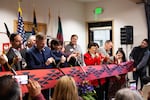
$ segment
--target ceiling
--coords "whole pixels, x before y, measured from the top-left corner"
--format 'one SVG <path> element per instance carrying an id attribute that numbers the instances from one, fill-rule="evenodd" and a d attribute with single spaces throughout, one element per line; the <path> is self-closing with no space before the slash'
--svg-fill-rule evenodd
<path id="1" fill-rule="evenodd" d="M 101 1 L 99 0 L 77 0 L 75 1 L 84 2 L 90 2 Z M 136 3 L 143 3 L 145 1 L 143 0 L 129 0 Z"/>
<path id="2" fill-rule="evenodd" d="M 86 2 L 91 2 L 100 1 L 98 0 L 77 0 L 75 1 Z"/>

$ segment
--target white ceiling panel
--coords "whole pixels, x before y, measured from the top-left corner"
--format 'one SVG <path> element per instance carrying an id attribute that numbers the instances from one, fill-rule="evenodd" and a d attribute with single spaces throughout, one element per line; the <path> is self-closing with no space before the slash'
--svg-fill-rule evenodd
<path id="1" fill-rule="evenodd" d="M 100 1 L 98 0 L 77 0 L 75 1 L 86 2 L 91 2 Z"/>

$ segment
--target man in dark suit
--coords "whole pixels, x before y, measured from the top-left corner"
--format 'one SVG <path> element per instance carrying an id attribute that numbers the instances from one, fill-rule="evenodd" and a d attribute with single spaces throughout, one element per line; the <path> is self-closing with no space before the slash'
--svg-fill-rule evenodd
<path id="1" fill-rule="evenodd" d="M 51 55 L 51 49 L 50 51 L 49 47 L 44 46 L 46 45 L 46 36 L 41 34 L 37 34 L 39 35 L 36 35 L 36 41 L 35 45 L 30 48 L 27 52 L 26 55 L 26 59 L 27 65 L 29 69 L 37 69 L 50 68 L 53 66 L 50 64 L 55 62 L 55 61 Z"/>
<path id="2" fill-rule="evenodd" d="M 28 39 L 26 43 L 26 47 L 24 48 L 20 51 L 21 55 L 23 58 L 24 62 L 23 63 L 23 67 L 24 65 L 23 69 L 27 69 L 27 68 L 26 64 L 27 66 L 26 61 L 26 53 L 28 49 L 35 45 L 35 35 L 31 35 Z"/>
<path id="3" fill-rule="evenodd" d="M 146 69 L 149 56 L 148 43 L 148 39 L 144 39 L 139 46 L 133 48 L 133 49 L 130 54 L 130 59 L 133 60 L 134 60 L 134 64 L 133 75 L 133 79 L 136 80 L 136 84 L 137 84 L 136 86 L 138 86 L 138 82 L 138 78 L 140 78 L 141 85 L 141 89 L 140 87 L 141 91 L 143 87 L 143 77 L 147 76 L 146 75 Z"/>
<path id="4" fill-rule="evenodd" d="M 20 51 L 22 43 L 22 37 L 18 34 L 13 33 L 13 34 L 10 35 L 10 40 L 11 46 L 9 50 L 6 55 L 8 59 L 8 63 L 10 64 L 13 69 L 17 70 L 21 70 L 22 68 L 22 57 Z M 9 69 L 6 65 L 5 68 L 6 70 L 10 70 Z"/>

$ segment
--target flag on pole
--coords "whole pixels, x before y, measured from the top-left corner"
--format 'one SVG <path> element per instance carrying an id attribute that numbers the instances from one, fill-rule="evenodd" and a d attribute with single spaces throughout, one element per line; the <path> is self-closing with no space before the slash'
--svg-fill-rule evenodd
<path id="1" fill-rule="evenodd" d="M 49 7 L 48 18 L 48 22 L 50 25 L 51 14 L 50 13 L 50 9 Z"/>
<path id="2" fill-rule="evenodd" d="M 18 22 L 17 33 L 21 35 L 23 44 L 24 44 L 26 40 L 26 36 L 25 33 L 23 20 L 22 15 L 22 10 L 20 6 L 19 5 L 18 12 Z"/>
<path id="3" fill-rule="evenodd" d="M 35 35 L 38 31 L 37 26 L 36 13 L 34 8 L 33 13 L 33 24 L 32 31 L 32 35 Z"/>
<path id="4" fill-rule="evenodd" d="M 50 9 L 49 7 L 48 18 L 48 24 L 47 24 L 49 28 L 48 27 L 47 33 L 48 33 L 52 34 L 53 32 L 53 22 L 52 18 L 53 18 L 51 15 Z"/>
<path id="5" fill-rule="evenodd" d="M 4 23 L 6 30 L 7 35 L 9 38 L 10 34 L 10 33 L 6 23 Z"/>
<path id="6" fill-rule="evenodd" d="M 63 34 L 62 30 L 61 19 L 59 15 L 58 18 L 58 26 L 57 39 L 62 42 L 63 42 Z"/>

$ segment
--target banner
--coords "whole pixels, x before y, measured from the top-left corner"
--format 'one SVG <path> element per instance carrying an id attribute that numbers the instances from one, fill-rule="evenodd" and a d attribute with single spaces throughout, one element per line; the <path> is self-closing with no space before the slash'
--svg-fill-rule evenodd
<path id="1" fill-rule="evenodd" d="M 65 74 L 65 75 L 72 76 L 75 80 L 77 82 L 81 82 L 85 80 L 91 80 L 103 78 L 108 77 L 114 76 L 116 75 L 128 73 L 130 71 L 132 71 L 133 67 L 132 68 L 133 62 L 131 61 L 127 62 L 125 62 L 118 65 L 116 64 L 106 64 L 94 66 L 83 66 L 82 68 L 78 66 L 76 67 L 72 67 L 57 69 L 58 68 L 52 69 L 46 69 L 30 70 L 16 71 L 18 75 L 29 75 L 29 79 L 38 81 L 43 89 L 51 88 L 54 87 L 58 79 Z M 27 92 L 27 89 L 25 85 L 22 85 L 22 89 L 23 93 Z M 11 74 L 11 72 L 0 72 L 0 76 L 6 74 Z"/>

